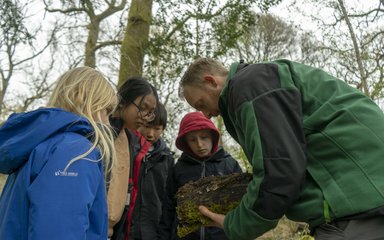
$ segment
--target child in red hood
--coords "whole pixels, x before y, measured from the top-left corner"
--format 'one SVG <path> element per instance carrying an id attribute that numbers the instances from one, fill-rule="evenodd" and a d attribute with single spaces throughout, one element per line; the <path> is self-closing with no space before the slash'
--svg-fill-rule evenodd
<path id="1" fill-rule="evenodd" d="M 185 115 L 181 121 L 178 136 L 176 140 L 176 147 L 183 152 L 171 172 L 167 185 L 167 199 L 163 209 L 163 214 L 160 226 L 159 239 L 179 239 L 176 234 L 177 225 L 176 206 L 176 202 L 175 195 L 178 189 L 189 181 L 194 181 L 207 176 L 212 176 L 227 175 L 233 173 L 242 171 L 238 163 L 230 154 L 225 151 L 218 145 L 219 139 L 219 132 L 213 122 L 207 118 L 200 112 L 192 112 Z M 222 229 L 211 227 L 203 227 L 198 231 L 194 232 L 182 238 L 183 240 L 194 239 L 227 239 Z"/>

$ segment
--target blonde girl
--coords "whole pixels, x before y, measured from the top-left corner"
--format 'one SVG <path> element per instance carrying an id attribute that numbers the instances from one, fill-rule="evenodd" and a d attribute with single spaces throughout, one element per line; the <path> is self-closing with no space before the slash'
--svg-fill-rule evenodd
<path id="1" fill-rule="evenodd" d="M 106 163 L 106 166 L 111 167 L 110 159 L 111 160 L 115 159 L 115 154 L 113 140 L 113 136 L 110 130 L 109 125 L 108 116 L 112 114 L 118 102 L 114 88 L 108 82 L 101 73 L 89 67 L 80 67 L 67 72 L 60 77 L 52 94 L 48 102 L 48 107 L 53 107 L 62 108 L 66 110 L 82 116 L 86 118 L 92 126 L 94 130 L 94 144 L 87 152 L 71 160 L 71 163 L 89 154 L 96 146 L 100 149 L 102 157 Z M 105 124 L 108 124 L 107 128 Z"/>
<path id="2" fill-rule="evenodd" d="M 34 111 L 11 115 L 7 121 L 0 127 L 0 172 L 9 175 L 0 198 L 0 239 L 107 239 L 107 230 L 108 224 L 104 172 L 105 166 L 112 166 L 115 156 L 112 134 L 108 125 L 108 117 L 114 109 L 117 103 L 117 98 L 114 89 L 100 72 L 88 67 L 79 67 L 68 71 L 59 78 L 53 91 L 46 108 L 41 108 Z"/>

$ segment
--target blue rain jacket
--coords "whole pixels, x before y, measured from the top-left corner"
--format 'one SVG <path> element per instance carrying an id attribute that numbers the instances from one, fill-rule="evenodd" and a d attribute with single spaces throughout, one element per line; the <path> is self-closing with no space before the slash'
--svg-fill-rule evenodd
<path id="1" fill-rule="evenodd" d="M 0 173 L 9 174 L 0 199 L 0 239 L 5 240 L 12 239 L 29 240 L 42 239 L 71 240 L 90 239 L 88 240 L 107 239 L 107 209 L 105 187 L 103 173 L 103 164 L 100 160 L 100 153 L 96 148 L 87 156 L 69 165 L 68 170 L 64 171 L 70 160 L 84 153 L 90 149 L 93 130 L 87 119 L 61 109 L 53 108 L 43 108 L 34 111 L 11 115 L 7 121 L 0 127 Z"/>

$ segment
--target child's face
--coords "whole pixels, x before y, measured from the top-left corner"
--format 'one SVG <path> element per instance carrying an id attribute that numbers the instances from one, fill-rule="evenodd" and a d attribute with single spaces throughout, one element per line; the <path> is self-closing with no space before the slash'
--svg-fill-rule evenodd
<path id="1" fill-rule="evenodd" d="M 156 106 L 156 100 L 155 95 L 151 94 L 145 96 L 141 96 L 137 98 L 131 103 L 125 107 L 121 114 L 121 118 L 123 119 L 124 123 L 124 127 L 132 129 L 137 129 L 142 125 L 147 123 L 147 121 L 151 121 L 146 117 L 152 115 Z"/>
<path id="2" fill-rule="evenodd" d="M 185 138 L 188 145 L 194 154 L 201 158 L 206 157 L 211 155 L 211 153 L 213 145 L 213 141 L 211 131 L 207 129 L 203 129 L 205 130 L 198 130 L 187 133 Z"/>
<path id="3" fill-rule="evenodd" d="M 137 129 L 146 139 L 148 141 L 153 144 L 154 143 L 160 138 L 163 131 L 164 130 L 162 125 L 150 125 L 146 124 L 142 126 L 141 126 Z"/>

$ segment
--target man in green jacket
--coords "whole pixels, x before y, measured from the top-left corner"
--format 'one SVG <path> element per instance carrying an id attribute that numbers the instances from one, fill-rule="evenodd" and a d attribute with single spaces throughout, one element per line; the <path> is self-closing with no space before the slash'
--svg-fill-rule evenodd
<path id="1" fill-rule="evenodd" d="M 256 64 L 234 63 L 228 71 L 221 63 L 212 59 L 201 58 L 191 64 L 182 78 L 180 85 L 180 93 L 192 107 L 202 112 L 208 117 L 222 115 L 227 131 L 242 147 L 253 168 L 253 177 L 238 207 L 225 215 L 214 213 L 201 205 L 200 211 L 213 220 L 212 225 L 222 227 L 230 239 L 253 239 L 276 226 L 280 218 L 284 215 L 294 221 L 307 222 L 316 240 L 327 239 L 384 239 L 384 116 L 382 110 L 372 101 L 358 90 L 319 69 L 286 60 L 281 60 Z"/>

